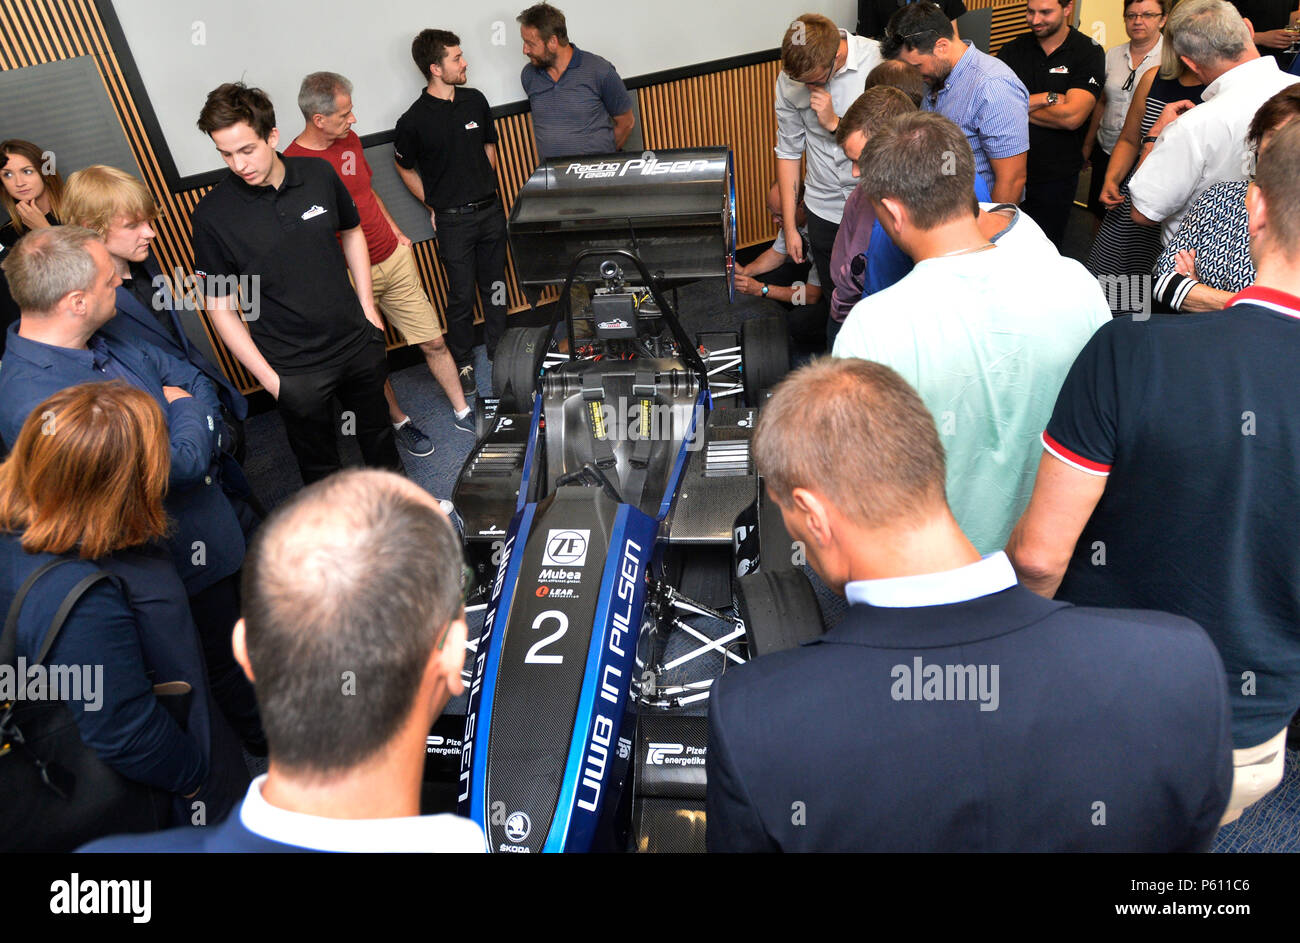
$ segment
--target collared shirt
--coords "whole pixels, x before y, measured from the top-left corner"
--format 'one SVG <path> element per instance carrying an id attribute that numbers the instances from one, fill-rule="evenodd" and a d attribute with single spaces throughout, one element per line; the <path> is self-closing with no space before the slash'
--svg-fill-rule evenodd
<path id="1" fill-rule="evenodd" d="M 270 840 L 294 846 L 328 852 L 440 852 L 479 853 L 485 851 L 486 844 L 481 828 L 471 820 L 449 814 L 373 819 L 336 819 L 289 811 L 270 804 L 261 794 L 267 775 L 263 774 L 252 781 L 239 812 L 241 822 L 250 831 Z"/>
<path id="2" fill-rule="evenodd" d="M 863 604 L 886 608 L 911 608 L 954 604 L 997 593 L 1016 585 L 1018 580 L 1006 553 L 1000 550 L 984 557 L 978 562 L 942 572 L 849 582 L 844 586 L 845 596 L 849 604 Z"/>
<path id="3" fill-rule="evenodd" d="M 1012 69 L 1030 94 L 1056 92 L 1063 96 L 1071 90 L 1083 90 L 1092 96 L 1088 116 L 1105 83 L 1105 53 L 1099 44 L 1073 27 L 1069 27 L 1064 39 L 1049 57 L 1033 33 L 1021 35 L 1001 48 L 998 57 Z M 1028 183 L 1066 179 L 1078 173 L 1083 163 L 1082 149 L 1089 124 L 1086 117 L 1075 130 L 1052 128 L 1029 122 Z"/>
<path id="4" fill-rule="evenodd" d="M 857 182 L 852 173 L 852 165 L 836 142 L 835 135 L 822 127 L 810 105 L 810 91 L 807 86 L 792 79 L 782 71 L 775 82 L 775 105 L 777 121 L 777 139 L 775 151 L 777 159 L 796 160 L 806 157 L 805 185 L 805 204 L 809 212 L 826 221 L 837 224 L 841 221 L 844 205 Z M 882 59 L 877 41 L 839 31 L 848 43 L 845 65 L 833 75 L 827 86 L 835 114 L 842 115 L 864 90 L 866 76 Z"/>
<path id="5" fill-rule="evenodd" d="M 480 90 L 458 85 L 451 100 L 440 99 L 423 90 L 417 99 L 397 121 L 394 142 L 394 158 L 402 168 L 418 170 L 424 190 L 425 204 L 436 211 L 489 199 L 497 190 L 497 177 L 486 154 L 485 145 L 496 144 L 498 139 L 488 102 Z"/>
<path id="6" fill-rule="evenodd" d="M 521 84 L 529 99 L 539 159 L 543 161 L 556 157 L 612 153 L 616 150 L 612 117 L 633 110 L 632 98 L 614 66 L 601 56 L 581 50 L 571 43 L 572 57 L 558 81 L 552 79 L 547 69 L 526 64 L 521 73 Z"/>
<path id="7" fill-rule="evenodd" d="M 1280 71 L 1273 57 L 1259 57 L 1236 66 L 1205 87 L 1201 103 L 1164 128 L 1147 157 L 1128 183 L 1134 209 L 1150 220 L 1161 222 L 1163 242 L 1170 242 L 1195 199 L 1215 182 L 1246 179 L 1249 169 L 1246 136 L 1249 125 L 1259 107 L 1273 95 L 1300 80 Z"/>
<path id="8" fill-rule="evenodd" d="M 357 134 L 350 129 L 345 136 L 321 150 L 308 149 L 295 139 L 284 151 L 286 156 L 315 157 L 329 162 L 344 184 L 357 207 L 372 267 L 383 263 L 398 249 L 398 242 L 392 226 L 384 214 L 372 185 L 373 172 L 364 154 L 364 148 Z"/>
<path id="9" fill-rule="evenodd" d="M 1130 54 L 1131 43 L 1126 43 L 1108 50 L 1105 55 L 1106 77 L 1104 90 L 1105 102 L 1102 118 L 1098 128 L 1098 143 L 1107 154 L 1111 153 L 1118 140 L 1138 83 L 1147 71 L 1160 65 L 1163 46 L 1162 35 L 1134 69 Z"/>
<path id="10" fill-rule="evenodd" d="M 956 520 L 981 554 L 1001 550 L 1030 497 L 1041 453 L 1039 436 L 1050 415 L 1064 376 L 1093 332 L 1112 317 L 1098 282 L 1077 262 L 1043 250 L 1040 246 L 1004 237 L 992 250 L 924 260 L 897 284 L 861 300 L 851 311 L 835 342 L 834 355 L 858 357 L 886 364 L 900 373 L 916 390 L 934 418 L 947 455 L 947 496 Z"/>
<path id="11" fill-rule="evenodd" d="M 990 161 L 1019 155 L 1029 150 L 1028 93 L 1023 83 L 1007 65 L 998 59 L 983 53 L 966 40 L 966 51 L 952 69 L 943 86 L 923 98 L 922 109 L 942 114 L 961 128 L 972 148 L 977 170 L 992 192 L 996 183 Z"/>
<path id="12" fill-rule="evenodd" d="M 1222 311 L 1114 318 L 1094 334 L 1067 375 L 1042 439 L 1047 452 L 1081 472 L 1106 477 L 1105 488 L 1077 542 L 1056 597 L 1078 605 L 1132 609 L 1157 608 L 1195 620 L 1209 633 L 1223 660 L 1233 712 L 1233 739 L 1238 749 L 1265 742 L 1289 722 L 1300 696 L 1300 641 L 1295 614 L 1300 610 L 1300 550 L 1291 509 L 1300 506 L 1300 411 L 1294 410 L 1295 364 L 1300 357 L 1300 298 L 1276 289 L 1253 286 L 1235 295 Z M 1256 683 L 1242 685 L 1245 671 Z"/>
<path id="13" fill-rule="evenodd" d="M 360 217 L 350 195 L 329 163 L 319 158 L 282 157 L 286 173 L 280 187 L 252 186 L 231 171 L 197 204 L 192 216 L 195 269 L 208 295 L 223 297 L 238 291 L 249 331 L 260 352 L 278 374 L 289 375 L 328 369 L 346 362 L 381 335 L 366 319 L 351 281 L 337 233 L 360 226 Z"/>

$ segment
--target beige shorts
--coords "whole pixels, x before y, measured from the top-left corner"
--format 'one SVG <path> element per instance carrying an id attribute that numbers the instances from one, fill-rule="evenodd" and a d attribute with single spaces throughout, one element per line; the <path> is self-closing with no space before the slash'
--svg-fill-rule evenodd
<path id="1" fill-rule="evenodd" d="M 372 289 L 375 302 L 391 325 L 400 331 L 408 344 L 417 345 L 440 337 L 443 333 L 431 304 L 424 291 L 411 247 L 399 244 L 396 250 L 384 261 L 371 267 Z"/>
<path id="2" fill-rule="evenodd" d="M 1284 773 L 1287 728 L 1283 728 L 1279 733 L 1265 742 L 1256 746 L 1233 751 L 1234 778 L 1229 803 L 1220 824 L 1226 824 L 1237 819 L 1245 809 L 1266 795 L 1280 784 Z"/>

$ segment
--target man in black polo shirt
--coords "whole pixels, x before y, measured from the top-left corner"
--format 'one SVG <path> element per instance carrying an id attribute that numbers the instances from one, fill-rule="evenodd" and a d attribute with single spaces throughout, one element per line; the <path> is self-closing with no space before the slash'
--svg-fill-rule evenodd
<path id="1" fill-rule="evenodd" d="M 466 397 L 478 391 L 472 358 L 475 283 L 484 313 L 487 356 L 492 361 L 506 322 L 506 220 L 496 190 L 496 134 L 488 102 L 481 92 L 466 86 L 467 68 L 457 35 L 445 30 L 425 29 L 412 42 L 412 57 L 427 81 L 426 89 L 397 122 L 394 155 L 397 169 L 408 189 L 430 209 L 439 258 L 448 276 L 447 343 L 459 372 Z"/>
<path id="2" fill-rule="evenodd" d="M 203 280 L 207 312 L 228 349 L 276 399 L 305 485 L 341 469 L 336 433 L 355 434 L 366 464 L 402 471 L 382 387 L 387 376 L 383 328 L 372 298 L 369 260 L 358 211 L 328 161 L 280 156 L 275 149 L 279 137 L 272 104 L 261 90 L 230 82 L 210 92 L 197 124 L 210 137 L 230 169 L 228 175 L 200 201 L 192 216 L 196 274 Z M 342 403 L 341 425 L 331 409 L 331 395 Z"/>
<path id="3" fill-rule="evenodd" d="M 1028 175 L 1022 208 L 1035 220 L 1060 251 L 1083 162 L 1083 147 L 1090 117 L 1105 80 L 1105 55 L 1099 44 L 1068 25 L 1073 15 L 1073 2 L 1062 0 L 1027 0 L 1027 18 L 1032 33 L 1020 36 L 1001 48 L 997 56 L 1016 73 L 1029 92 L 1029 130 Z"/>
<path id="4" fill-rule="evenodd" d="M 856 35 L 883 40 L 890 17 L 900 8 L 915 0 L 858 0 L 857 7 L 858 17 Z M 954 41 L 960 42 L 960 38 L 957 34 L 957 20 L 968 11 L 962 0 L 937 0 L 939 6 L 952 23 L 954 34 Z"/>
<path id="5" fill-rule="evenodd" d="M 1264 150 L 1247 201 L 1256 282 L 1216 312 L 1117 318 L 1098 329 L 1067 375 L 1043 438 L 1045 449 L 1030 502 L 1006 547 L 1023 583 L 1032 590 L 1083 606 L 1161 609 L 1199 621 L 1219 648 L 1233 709 L 1234 783 L 1225 822 L 1277 785 L 1283 773 L 1285 729 L 1300 704 L 1300 544 L 1295 535 L 1300 505 L 1300 410 L 1295 409 L 1295 364 L 1300 361 L 1300 121 L 1282 128 Z"/>

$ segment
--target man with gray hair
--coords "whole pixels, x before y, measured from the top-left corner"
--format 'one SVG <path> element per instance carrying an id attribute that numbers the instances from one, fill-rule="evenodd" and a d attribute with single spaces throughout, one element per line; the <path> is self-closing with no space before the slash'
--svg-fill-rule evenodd
<path id="1" fill-rule="evenodd" d="M 1098 282 L 1077 262 L 1041 248 L 1040 240 L 997 237 L 981 229 L 974 187 L 975 161 L 962 130 L 944 116 L 925 112 L 905 114 L 875 131 L 859 154 L 863 192 L 885 234 L 917 264 L 903 279 L 862 299 L 850 311 L 834 345 L 834 356 L 863 358 L 890 365 L 912 384 L 933 414 L 951 461 L 946 492 L 958 522 L 982 554 L 1000 550 L 1029 498 L 1040 451 L 1038 439 L 1067 370 L 1092 333 L 1111 316 Z"/>
<path id="2" fill-rule="evenodd" d="M 397 475 L 371 470 L 348 470 L 303 489 L 269 517 L 253 542 L 244 581 L 244 617 L 235 626 L 232 645 L 262 704 L 270 750 L 268 772 L 254 780 L 240 809 L 219 826 L 104 839 L 85 847 L 88 852 L 484 851 L 483 833 L 475 823 L 451 814 L 419 815 L 427 733 L 449 699 L 461 693 L 467 629 L 461 591 L 461 548 L 453 527 L 429 493 Z"/>
<path id="3" fill-rule="evenodd" d="M 151 345 L 106 337 L 99 329 L 116 315 L 116 287 L 122 282 L 106 246 L 93 231 L 71 225 L 33 230 L 19 241 L 4 261 L 4 271 L 22 316 L 10 329 L 0 379 L 0 446 L 12 447 L 31 411 L 51 394 L 81 383 L 120 379 L 154 396 L 167 421 L 171 462 L 166 508 L 175 525 L 167 544 L 201 631 L 213 696 L 249 748 L 264 750 L 254 695 L 231 658 L 227 632 L 239 614 L 232 583 L 237 584 L 245 549 L 245 533 L 240 514 L 223 488 L 221 440 L 225 432 L 216 387 L 198 368 Z"/>
<path id="4" fill-rule="evenodd" d="M 1186 101 L 1169 104 L 1141 144 L 1140 163 L 1129 184 L 1134 222 L 1146 225 L 1162 224 L 1162 239 L 1167 243 L 1177 231 L 1186 211 L 1207 188 L 1218 182 L 1245 180 L 1250 175 L 1251 155 L 1246 140 L 1249 123 L 1261 105 L 1277 92 L 1299 81 L 1300 77 L 1284 74 L 1271 56 L 1261 57 L 1253 43 L 1253 30 L 1228 0 L 1184 0 L 1170 13 L 1165 30 L 1174 51 L 1206 87 L 1199 106 Z"/>
<path id="5" fill-rule="evenodd" d="M 457 370 L 420 279 L 410 239 L 401 230 L 372 185 L 372 172 L 360 140 L 351 127 L 356 121 L 351 93 L 353 84 L 341 74 L 317 71 L 303 78 L 297 102 L 306 122 L 305 128 L 284 151 L 286 156 L 317 157 L 328 160 L 356 204 L 370 259 L 372 291 L 376 304 L 409 343 L 419 348 L 430 371 L 450 402 L 455 429 L 474 434 L 473 416 L 457 376 Z M 390 379 L 385 381 L 384 391 L 397 440 L 414 457 L 432 454 L 434 445 L 399 406 Z"/>
<path id="6" fill-rule="evenodd" d="M 803 544 L 810 567 L 850 604 L 843 621 L 812 644 L 763 656 L 726 672 L 711 689 L 707 756 L 706 843 L 709 851 L 993 851 L 1206 851 L 1215 833 L 1231 781 L 1227 699 L 1221 663 L 1204 631 L 1187 619 L 1154 612 L 1084 609 L 1044 600 L 1019 585 L 1007 557 L 1000 551 L 981 558 L 945 503 L 945 456 L 933 421 L 916 392 L 891 368 L 867 361 L 824 358 L 787 376 L 761 411 L 752 450 L 758 468 L 791 536 Z"/>

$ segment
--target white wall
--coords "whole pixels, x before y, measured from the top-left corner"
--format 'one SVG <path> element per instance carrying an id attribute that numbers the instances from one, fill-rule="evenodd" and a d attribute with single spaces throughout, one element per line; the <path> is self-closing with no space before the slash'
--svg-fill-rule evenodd
<path id="1" fill-rule="evenodd" d="M 224 82 L 240 80 L 265 89 L 274 101 L 282 135 L 296 136 L 303 122 L 296 106 L 297 89 L 304 74 L 321 70 L 340 72 L 353 81 L 359 135 L 388 130 L 421 91 L 423 81 L 409 54 L 411 38 L 424 27 L 451 29 L 459 35 L 469 68 L 469 83 L 483 91 L 493 106 L 523 100 L 518 74 L 525 63 L 515 17 L 530 0 L 451 3 L 444 0 L 204 0 L 113 0 L 113 4 L 181 177 L 223 167 L 208 139 L 194 124 L 208 91 Z M 782 0 L 648 0 L 638 3 L 597 0 L 561 0 L 571 42 L 607 57 L 625 78 L 776 47 L 791 19 L 805 11 L 822 12 L 850 31 L 856 17 L 856 0 L 825 0 L 805 6 Z"/>

